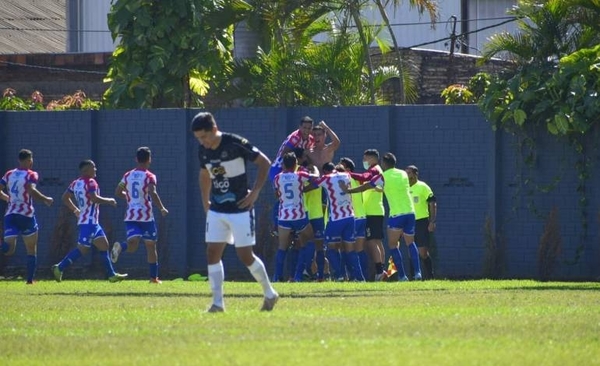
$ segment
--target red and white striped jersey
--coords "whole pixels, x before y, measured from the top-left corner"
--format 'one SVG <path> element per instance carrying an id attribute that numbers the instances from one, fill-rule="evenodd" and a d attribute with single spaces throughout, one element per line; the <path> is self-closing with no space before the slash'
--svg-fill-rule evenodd
<path id="1" fill-rule="evenodd" d="M 97 196 L 101 194 L 97 183 L 93 178 L 81 177 L 72 182 L 68 187 L 68 191 L 74 195 L 77 205 L 80 211 L 80 214 L 78 220 L 78 225 L 85 224 L 99 224 L 99 205 L 91 200 L 90 192 L 91 193 L 95 192 Z"/>
<path id="2" fill-rule="evenodd" d="M 311 177 L 307 172 L 303 171 L 291 172 L 285 171 L 276 175 L 274 182 L 274 186 L 279 199 L 279 207 L 278 216 L 279 220 L 298 220 L 306 217 L 306 211 L 304 207 L 303 192 L 304 184 L 309 181 Z"/>
<path id="3" fill-rule="evenodd" d="M 328 196 L 329 208 L 329 220 L 336 221 L 354 216 L 351 194 L 345 193 L 340 187 L 340 182 L 347 186 L 350 184 L 350 175 L 345 172 L 334 172 L 323 176 L 315 182 L 320 186 L 323 187 Z"/>
<path id="4" fill-rule="evenodd" d="M 34 217 L 34 212 L 33 201 L 26 188 L 31 184 L 37 184 L 39 178 L 37 172 L 27 169 L 18 168 L 8 171 L 0 180 L 0 184 L 6 187 L 8 193 L 9 199 L 6 215 L 13 214 L 19 214 L 28 217 Z"/>
<path id="5" fill-rule="evenodd" d="M 157 182 L 156 175 L 149 171 L 144 169 L 134 169 L 125 173 L 119 184 L 126 192 L 126 199 L 128 206 L 125 216 L 125 221 L 149 222 L 154 220 L 152 205 L 152 200 L 149 191 L 150 184 L 156 186 Z"/>
<path id="6" fill-rule="evenodd" d="M 287 147 L 291 149 L 298 148 L 309 149 L 314 146 L 314 138 L 311 134 L 305 141 L 302 137 L 300 130 L 296 130 L 289 135 L 288 135 L 280 147 L 278 151 L 275 159 L 272 164 L 272 166 L 280 167 L 282 163 L 282 157 L 284 149 Z"/>

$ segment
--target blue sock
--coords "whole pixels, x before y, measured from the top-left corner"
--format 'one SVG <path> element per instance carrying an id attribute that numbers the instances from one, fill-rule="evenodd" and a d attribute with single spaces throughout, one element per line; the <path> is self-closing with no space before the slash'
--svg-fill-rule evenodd
<path id="1" fill-rule="evenodd" d="M 327 257 L 329 261 L 330 272 L 334 279 L 338 280 L 337 279 L 343 276 L 342 274 L 341 267 L 341 258 L 339 250 L 335 249 L 328 249 L 327 252 Z"/>
<path id="2" fill-rule="evenodd" d="M 128 247 L 128 245 L 126 241 L 124 242 L 120 242 L 122 250 L 121 252 L 123 253 L 127 251 Z"/>
<path id="3" fill-rule="evenodd" d="M 158 278 L 158 262 L 154 263 L 149 263 L 150 278 Z"/>
<path id="4" fill-rule="evenodd" d="M 98 251 L 100 257 L 105 267 L 108 277 L 111 277 L 115 275 L 115 271 L 112 265 L 112 263 L 109 256 L 108 251 Z"/>
<path id="5" fill-rule="evenodd" d="M 297 262 L 293 277 L 295 282 L 301 282 L 303 279 L 303 273 L 308 261 L 309 250 L 306 245 L 299 250 L 298 262 L 297 260 Z"/>
<path id="6" fill-rule="evenodd" d="M 313 260 L 315 256 L 315 243 L 311 241 L 306 244 L 306 259 L 305 268 L 308 273 L 312 273 L 312 268 Z"/>
<path id="7" fill-rule="evenodd" d="M 406 276 L 403 265 L 403 261 L 401 252 L 400 252 L 399 248 L 389 249 L 392 256 L 395 265 L 398 272 L 398 278 L 400 279 Z"/>
<path id="8" fill-rule="evenodd" d="M 349 273 L 351 278 L 352 276 L 353 278 L 352 271 L 352 264 L 349 259 L 349 254 L 346 250 L 342 250 L 341 253 L 341 266 L 342 276 L 344 276 Z"/>
<path id="9" fill-rule="evenodd" d="M 317 274 L 317 279 L 322 280 L 324 279 L 324 275 L 325 255 L 325 251 L 323 250 L 317 250 L 316 253 Z"/>
<path id="10" fill-rule="evenodd" d="M 363 272 L 361 268 L 359 255 L 355 251 L 351 251 L 349 254 L 350 263 L 352 263 L 353 273 L 353 278 L 358 281 L 365 281 L 365 276 L 364 278 Z"/>
<path id="11" fill-rule="evenodd" d="M 10 247 L 8 243 L 4 242 L 2 242 L 2 244 L 0 246 L 0 251 L 3 253 L 7 253 L 9 251 Z"/>
<path id="12" fill-rule="evenodd" d="M 360 251 L 356 253 L 358 254 L 360 263 L 362 275 L 366 280 L 367 274 L 368 262 L 368 258 L 366 252 L 363 250 Z"/>
<path id="13" fill-rule="evenodd" d="M 61 272 L 63 271 L 69 266 L 82 256 L 82 255 L 81 251 L 77 248 L 75 248 L 64 257 L 62 261 L 58 264 L 58 267 Z"/>
<path id="14" fill-rule="evenodd" d="M 287 266 L 288 270 L 288 278 L 294 278 L 296 269 L 300 256 L 300 250 L 299 250 L 294 247 L 293 248 L 288 250 L 289 252 L 287 256 L 288 258 Z"/>
<path id="15" fill-rule="evenodd" d="M 27 255 L 27 282 L 32 282 L 34 278 L 36 270 L 37 260 L 37 256 L 35 255 Z"/>
<path id="16" fill-rule="evenodd" d="M 273 282 L 277 282 L 283 280 L 283 274 L 285 262 L 286 254 L 286 250 L 278 249 L 276 253 L 276 265 L 275 272 L 273 280 Z"/>
<path id="17" fill-rule="evenodd" d="M 417 273 L 421 273 L 420 263 L 420 259 L 417 246 L 416 247 L 416 243 L 413 242 L 412 244 L 408 246 L 409 251 L 411 258 L 412 264 L 415 272 L 413 275 Z"/>

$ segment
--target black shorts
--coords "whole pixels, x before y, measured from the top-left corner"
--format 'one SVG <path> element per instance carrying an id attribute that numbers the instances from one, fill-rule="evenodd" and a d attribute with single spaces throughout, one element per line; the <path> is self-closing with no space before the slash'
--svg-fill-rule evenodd
<path id="1" fill-rule="evenodd" d="M 366 240 L 383 240 L 383 228 L 384 216 L 366 216 Z"/>
<path id="2" fill-rule="evenodd" d="M 429 247 L 430 241 L 430 233 L 428 229 L 429 223 L 429 218 L 424 218 L 422 219 L 416 220 L 415 225 L 415 237 L 414 237 L 417 247 Z"/>

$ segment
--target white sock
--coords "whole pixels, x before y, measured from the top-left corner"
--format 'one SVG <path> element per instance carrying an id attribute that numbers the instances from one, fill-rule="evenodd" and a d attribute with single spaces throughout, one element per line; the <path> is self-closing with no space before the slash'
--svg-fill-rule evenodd
<path id="1" fill-rule="evenodd" d="M 273 298 L 277 294 L 270 282 L 265 268 L 263 262 L 254 254 L 254 261 L 248 268 L 253 277 L 262 285 L 265 297 L 269 298 Z"/>
<path id="2" fill-rule="evenodd" d="M 222 308 L 224 308 L 223 292 L 224 270 L 222 261 L 220 261 L 216 264 L 208 265 L 208 273 L 209 281 L 213 297 L 213 304 Z"/>

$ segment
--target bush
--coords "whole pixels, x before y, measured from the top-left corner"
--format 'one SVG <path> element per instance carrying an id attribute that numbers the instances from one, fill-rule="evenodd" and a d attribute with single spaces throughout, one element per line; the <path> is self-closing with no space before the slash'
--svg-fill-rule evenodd
<path id="1" fill-rule="evenodd" d="M 447 87 L 442 91 L 441 96 L 445 101 L 445 105 L 464 104 L 472 104 L 476 102 L 476 99 L 474 95 L 467 86 L 460 84 L 454 84 Z"/>
<path id="2" fill-rule="evenodd" d="M 97 110 L 101 108 L 101 103 L 96 101 L 90 100 L 83 91 L 79 90 L 71 95 L 66 95 L 59 101 L 53 100 L 44 107 L 44 97 L 42 93 L 38 91 L 34 91 L 31 95 L 29 99 L 25 99 L 18 97 L 15 90 L 10 87 L 4 90 L 0 103 L 0 110 L 20 111 L 43 110 L 53 111 L 72 110 Z"/>

